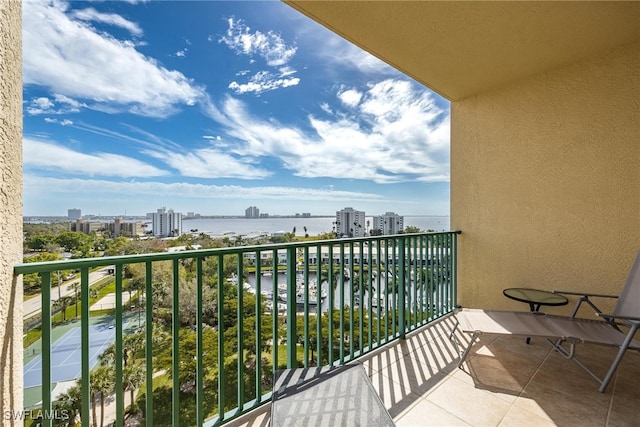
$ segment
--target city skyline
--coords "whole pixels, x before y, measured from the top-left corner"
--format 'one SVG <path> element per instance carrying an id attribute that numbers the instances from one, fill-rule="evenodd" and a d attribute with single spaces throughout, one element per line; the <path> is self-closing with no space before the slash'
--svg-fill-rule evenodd
<path id="1" fill-rule="evenodd" d="M 72 205 L 95 215 L 144 215 L 156 206 L 171 206 L 182 212 L 198 212 L 204 215 L 239 215 L 252 204 L 274 216 L 303 212 L 329 216 L 345 206 L 355 205 L 368 212 L 402 211 L 405 215 L 449 215 L 449 103 L 441 97 L 280 2 L 48 2 L 33 0 L 23 3 L 24 161 L 24 216 L 63 216 Z"/>

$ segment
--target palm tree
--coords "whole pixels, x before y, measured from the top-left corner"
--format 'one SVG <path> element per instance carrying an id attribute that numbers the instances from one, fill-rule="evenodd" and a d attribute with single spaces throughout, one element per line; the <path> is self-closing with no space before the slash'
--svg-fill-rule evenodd
<path id="1" fill-rule="evenodd" d="M 54 418 L 54 425 L 58 425 L 66 427 L 69 426 L 75 426 L 77 417 L 81 412 L 81 389 L 79 384 L 76 384 L 60 395 L 57 400 L 53 402 L 53 410 L 57 413 L 65 413 L 69 416 L 65 418 Z"/>
<path id="2" fill-rule="evenodd" d="M 122 343 L 123 359 L 123 365 L 126 367 L 134 362 L 135 358 L 135 353 L 141 349 L 144 343 L 144 337 L 143 333 L 132 333 L 124 336 Z M 102 365 L 112 365 L 115 360 L 115 343 L 111 343 L 98 358 Z"/>
<path id="3" fill-rule="evenodd" d="M 73 282 L 69 287 L 74 291 L 75 297 L 75 318 L 79 317 L 78 316 L 78 293 L 81 291 L 80 282 Z"/>
<path id="4" fill-rule="evenodd" d="M 92 398 L 91 400 L 92 404 L 94 426 L 97 427 L 96 400 L 99 394 L 101 409 L 101 427 L 104 427 L 104 404 L 106 395 L 112 392 L 114 384 L 113 377 L 114 379 L 114 374 L 113 367 L 107 365 L 103 365 L 96 368 L 90 372 L 90 386 Z"/>
<path id="5" fill-rule="evenodd" d="M 166 297 L 169 295 L 165 287 L 164 283 L 160 282 L 154 282 L 152 285 L 152 296 L 151 294 L 153 309 L 157 309 L 162 306 Z"/>
<path id="6" fill-rule="evenodd" d="M 67 307 L 70 303 L 73 297 L 69 296 L 64 296 L 54 301 L 53 302 L 54 311 L 58 310 L 62 311 L 63 318 L 63 322 L 66 321 L 66 309 Z"/>
<path id="7" fill-rule="evenodd" d="M 124 391 L 130 391 L 130 405 L 134 406 L 134 395 L 135 391 L 141 387 L 144 383 L 146 379 L 146 369 L 144 364 L 140 362 L 135 364 L 135 362 L 125 367 L 123 371 L 123 383 Z"/>

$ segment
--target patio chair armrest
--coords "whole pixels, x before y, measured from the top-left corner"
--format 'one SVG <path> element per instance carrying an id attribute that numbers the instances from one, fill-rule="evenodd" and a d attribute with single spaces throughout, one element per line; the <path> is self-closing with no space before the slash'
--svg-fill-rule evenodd
<path id="1" fill-rule="evenodd" d="M 596 315 L 603 318 L 608 321 L 623 320 L 632 321 L 636 321 L 636 322 L 640 321 L 640 317 L 634 316 L 626 316 L 622 315 L 608 314 L 597 312 Z"/>
<path id="2" fill-rule="evenodd" d="M 588 297 L 592 297 L 613 298 L 618 298 L 618 296 L 616 295 L 601 294 L 593 293 L 578 292 L 568 291 L 564 291 L 554 290 L 553 293 L 561 294 L 566 295 L 574 295 Z"/>
<path id="3" fill-rule="evenodd" d="M 590 297 L 607 298 L 618 298 L 618 296 L 602 294 L 590 293 L 567 291 L 560 291 L 554 290 L 553 293 L 564 295 L 574 295 L 579 297 L 573 309 L 571 316 L 573 318 L 575 318 L 583 302 L 590 306 L 596 314 L 602 313 L 602 310 L 597 307 L 590 299 Z M 611 323 L 613 320 L 606 320 Z"/>

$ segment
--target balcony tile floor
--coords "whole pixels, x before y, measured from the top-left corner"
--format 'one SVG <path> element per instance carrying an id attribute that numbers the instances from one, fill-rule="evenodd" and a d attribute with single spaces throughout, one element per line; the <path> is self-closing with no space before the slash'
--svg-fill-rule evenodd
<path id="1" fill-rule="evenodd" d="M 474 347 L 462 369 L 457 369 L 457 351 L 448 337 L 454 323 L 452 318 L 448 317 L 408 335 L 406 340 L 397 341 L 359 360 L 364 366 L 397 427 L 460 426 L 534 426 L 538 427 L 555 426 L 637 426 L 640 419 L 640 352 L 628 351 L 605 394 L 598 393 L 598 383 L 574 362 L 553 351 L 545 339 L 535 338 L 527 345 L 521 337 L 497 337 L 482 338 Z M 614 357 L 616 349 L 592 345 L 579 345 L 577 354 L 602 377 Z M 269 421 L 269 405 L 231 424 L 235 426 L 267 426 Z M 463 343 L 468 342 L 468 337 L 459 335 Z"/>

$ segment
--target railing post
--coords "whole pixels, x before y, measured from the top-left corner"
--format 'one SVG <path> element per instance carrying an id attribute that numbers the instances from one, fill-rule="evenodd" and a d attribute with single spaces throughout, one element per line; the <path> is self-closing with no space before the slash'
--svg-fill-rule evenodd
<path id="1" fill-rule="evenodd" d="M 399 337 L 404 340 L 406 336 L 406 325 L 405 321 L 406 317 L 406 300 L 405 293 L 406 285 L 405 281 L 406 277 L 406 256 L 405 252 L 406 248 L 405 243 L 405 238 L 401 237 L 399 240 L 398 255 L 399 258 L 398 263 L 398 304 Z"/>
<path id="2" fill-rule="evenodd" d="M 90 351 L 89 340 L 90 329 L 89 325 L 90 315 L 90 297 L 89 268 L 84 266 L 81 270 L 81 296 L 82 300 L 81 309 L 81 374 L 82 408 L 81 413 L 82 425 L 89 425 L 90 419 L 89 413 L 91 392 L 90 389 L 90 372 L 89 355 Z"/>
<path id="3" fill-rule="evenodd" d="M 115 299 L 116 303 L 115 312 L 115 362 L 115 385 L 116 407 L 116 414 L 115 427 L 122 427 L 124 423 L 124 400 L 123 377 L 123 315 L 122 298 L 123 276 L 123 265 L 118 263 L 115 267 L 115 284 L 116 290 Z"/>
<path id="4" fill-rule="evenodd" d="M 287 368 L 295 368 L 297 364 L 297 358 L 296 345 L 297 337 L 296 306 L 296 248 L 292 246 L 286 248 L 287 252 Z"/>
<path id="5" fill-rule="evenodd" d="M 176 258 L 173 262 L 173 283 L 172 331 L 172 375 L 173 379 L 172 394 L 172 426 L 176 427 L 180 425 L 180 381 L 179 374 L 180 366 L 179 351 L 180 347 L 179 338 L 180 327 L 179 312 L 179 262 Z"/>
<path id="6" fill-rule="evenodd" d="M 218 340 L 218 378 L 218 422 L 221 423 L 225 420 L 225 413 L 224 409 L 226 404 L 225 388 L 226 382 L 224 345 L 225 345 L 223 326 L 224 300 L 224 288 L 223 284 L 224 280 L 223 269 L 223 255 L 219 255 L 216 257 L 217 263 L 217 281 L 216 285 L 217 293 L 217 310 Z"/>
<path id="7" fill-rule="evenodd" d="M 153 416 L 153 330 L 154 326 L 153 319 L 153 285 L 152 262 L 148 260 L 145 264 L 145 369 L 146 367 L 145 378 L 146 387 L 145 396 L 145 423 L 147 427 L 153 426 L 154 417 Z M 83 426 L 85 424 L 83 419 Z"/>
<path id="8" fill-rule="evenodd" d="M 244 285 L 243 260 L 242 255 L 238 252 L 237 257 L 237 312 L 237 346 L 238 350 L 237 365 L 237 381 L 238 387 L 237 394 L 238 410 L 242 411 L 245 403 L 244 399 L 245 395 L 244 386 L 244 364 L 245 360 L 244 347 Z"/>
<path id="9" fill-rule="evenodd" d="M 203 340 L 203 324 L 204 320 L 203 315 L 203 257 L 195 257 L 196 265 L 196 352 L 196 422 L 198 426 L 202 425 L 205 415 L 203 408 L 204 403 L 203 398 L 204 393 L 203 380 L 204 376 L 203 365 L 203 355 L 204 351 Z"/>
<path id="10" fill-rule="evenodd" d="M 42 355 L 42 410 L 51 412 L 52 408 L 51 393 L 51 344 L 52 346 L 51 333 L 52 326 L 51 317 L 51 272 L 42 273 L 41 298 L 42 298 L 41 323 L 42 333 L 41 337 Z M 43 426 L 51 426 L 51 419 L 47 417 L 43 418 Z"/>

